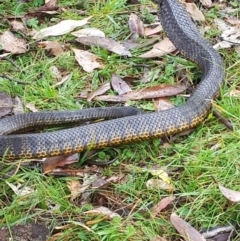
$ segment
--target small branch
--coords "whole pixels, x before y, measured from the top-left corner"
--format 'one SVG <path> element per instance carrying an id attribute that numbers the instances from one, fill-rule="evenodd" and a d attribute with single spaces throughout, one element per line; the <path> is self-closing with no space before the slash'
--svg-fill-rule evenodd
<path id="1" fill-rule="evenodd" d="M 213 110 L 213 114 L 220 122 L 226 126 L 226 128 L 232 131 L 233 131 L 233 127 L 231 123 L 224 117 L 220 114 L 221 113 L 216 110 Z"/>
<path id="2" fill-rule="evenodd" d="M 3 60 L 5 60 L 11 63 L 18 71 L 22 71 L 20 67 L 14 63 L 14 61 L 9 58 L 5 56 L 0 58 Z"/>
<path id="3" fill-rule="evenodd" d="M 31 83 L 21 81 L 19 80 L 14 79 L 4 74 L 2 74 L 1 76 L 0 74 L 0 78 L 8 79 L 9 81 L 16 82 L 16 83 L 26 85 Z"/>

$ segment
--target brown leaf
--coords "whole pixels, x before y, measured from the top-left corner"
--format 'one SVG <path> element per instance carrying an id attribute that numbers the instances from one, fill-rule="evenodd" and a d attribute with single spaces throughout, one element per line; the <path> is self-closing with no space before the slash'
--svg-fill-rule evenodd
<path id="1" fill-rule="evenodd" d="M 99 179 L 94 180 L 92 184 L 92 188 L 98 189 L 99 188 L 106 187 L 107 184 L 108 186 L 109 182 L 108 182 L 102 178 L 97 178 Z"/>
<path id="2" fill-rule="evenodd" d="M 124 174 L 120 174 L 117 176 L 118 175 L 114 175 L 105 180 L 106 179 L 100 178 L 99 178 L 93 181 L 92 186 L 92 188 L 101 188 L 105 187 L 104 188 L 112 183 L 116 183 L 120 181 L 122 178 L 123 180 Z"/>
<path id="3" fill-rule="evenodd" d="M 138 47 L 139 47 L 140 44 L 135 42 L 135 41 L 131 39 L 128 39 L 121 42 L 121 43 L 126 50 L 129 50 L 134 49 Z"/>
<path id="4" fill-rule="evenodd" d="M 102 95 L 103 94 L 111 88 L 110 83 L 106 83 L 104 84 L 99 87 L 98 88 L 98 89 L 92 92 L 87 95 L 87 101 L 89 102 L 94 98 L 99 95 Z"/>
<path id="5" fill-rule="evenodd" d="M 62 77 L 60 81 L 53 85 L 52 87 L 56 87 L 60 85 L 61 85 L 67 81 L 71 79 L 72 75 L 72 73 L 71 73 L 67 75 Z"/>
<path id="6" fill-rule="evenodd" d="M 17 196 L 22 196 L 20 197 L 28 196 L 30 194 L 36 192 L 33 189 L 27 186 L 25 186 L 19 183 L 16 185 L 13 184 L 6 181 L 6 182 L 8 185 L 13 191 Z"/>
<path id="7" fill-rule="evenodd" d="M 71 34 L 76 37 L 85 37 L 94 36 L 105 37 L 105 36 L 104 32 L 96 28 L 83 28 L 85 29 L 81 29 L 73 32 Z"/>
<path id="8" fill-rule="evenodd" d="M 69 180 L 71 181 L 67 181 L 67 186 L 71 193 L 70 201 L 75 201 L 73 200 L 81 195 L 80 189 L 82 185 L 81 184 L 78 180 Z"/>
<path id="9" fill-rule="evenodd" d="M 149 189 L 161 190 L 165 190 L 169 193 L 173 193 L 171 192 L 175 189 L 174 188 L 172 184 L 167 182 L 163 180 L 153 178 L 149 179 L 146 183 L 146 187 Z"/>
<path id="10" fill-rule="evenodd" d="M 57 0 L 48 0 L 43 6 L 39 7 L 36 11 L 49 11 L 56 10 L 59 8 L 56 6 Z"/>
<path id="11" fill-rule="evenodd" d="M 145 28 L 144 33 L 145 36 L 149 36 L 160 33 L 163 29 L 161 25 L 158 26 L 154 28 Z"/>
<path id="12" fill-rule="evenodd" d="M 163 97 L 176 95 L 186 90 L 187 86 L 175 85 L 157 85 L 159 86 L 149 87 L 145 88 L 141 90 L 135 90 L 122 95 L 116 96 L 107 96 L 101 95 L 103 96 L 97 96 L 95 99 L 97 100 L 115 102 L 125 102 L 128 100 L 132 100 L 149 99 Z"/>
<path id="13" fill-rule="evenodd" d="M 170 196 L 165 198 L 164 198 L 161 200 L 160 200 L 158 204 L 154 205 L 152 209 L 151 210 L 152 215 L 155 217 L 164 209 L 174 200 L 175 200 L 175 197 L 174 196 Z"/>
<path id="14" fill-rule="evenodd" d="M 48 173 L 52 171 L 57 167 L 63 166 L 78 162 L 78 154 L 75 154 L 71 155 L 67 155 L 52 157 L 46 158 L 44 162 L 43 163 L 42 170 L 44 174 Z"/>
<path id="15" fill-rule="evenodd" d="M 169 38 L 164 38 L 161 42 L 157 43 L 153 46 L 152 50 L 148 51 L 147 52 L 140 55 L 139 57 L 144 58 L 149 58 L 160 57 L 170 53 L 176 50 L 176 48 L 170 40 Z"/>
<path id="16" fill-rule="evenodd" d="M 19 114 L 24 113 L 24 110 L 23 105 L 19 97 L 17 95 L 13 100 L 13 106 L 14 104 L 13 110 L 13 114 L 15 115 Z"/>
<path id="17" fill-rule="evenodd" d="M 129 86 L 125 81 L 113 74 L 111 80 L 111 85 L 112 87 L 119 95 L 124 94 L 132 90 L 131 89 Z"/>
<path id="18" fill-rule="evenodd" d="M 110 177 L 106 180 L 107 182 L 116 183 L 123 179 L 125 176 L 125 175 L 121 173 L 122 174 L 114 175 Z"/>
<path id="19" fill-rule="evenodd" d="M 93 214 L 97 215 L 101 214 L 109 217 L 110 218 L 117 217 L 121 218 L 119 214 L 113 212 L 109 209 L 105 207 L 101 206 L 103 207 L 99 207 L 89 211 L 84 212 L 84 214 Z"/>
<path id="20" fill-rule="evenodd" d="M 44 28 L 37 32 L 33 37 L 33 39 L 40 39 L 49 36 L 58 36 L 63 35 L 70 32 L 76 28 L 77 27 L 82 26 L 88 23 L 88 19 L 89 21 L 92 17 L 91 16 L 81 20 L 64 20 L 55 25 L 54 25 L 50 27 Z"/>
<path id="21" fill-rule="evenodd" d="M 208 239 L 206 240 L 221 241 L 228 241 L 232 240 L 231 237 L 233 237 L 236 233 L 237 232 L 236 227 L 235 225 L 230 225 L 232 224 L 226 226 L 222 226 L 208 227 L 208 228 L 206 231 L 205 229 L 201 232 L 204 238 Z"/>
<path id="22" fill-rule="evenodd" d="M 149 240 L 151 241 L 167 241 L 167 240 L 157 235 L 157 236 L 154 237 Z"/>
<path id="23" fill-rule="evenodd" d="M 33 112 L 37 112 L 40 111 L 36 108 L 34 104 L 30 103 L 29 103 L 25 105 L 26 108 Z"/>
<path id="24" fill-rule="evenodd" d="M 184 240 L 189 241 L 206 241 L 206 239 L 195 229 L 188 223 L 174 213 L 173 213 L 170 218 L 170 220 L 175 229 L 179 232 L 184 239 Z"/>
<path id="25" fill-rule="evenodd" d="M 131 13 L 129 17 L 128 23 L 131 34 L 135 34 L 138 38 L 138 36 L 143 36 L 144 34 L 144 25 L 140 18 L 135 14 Z"/>
<path id="26" fill-rule="evenodd" d="M 13 30 L 18 31 L 19 31 L 26 34 L 27 32 L 27 31 L 24 25 L 21 21 L 13 20 L 9 21 L 9 22 L 11 25 Z"/>
<path id="27" fill-rule="evenodd" d="M 162 97 L 160 98 L 154 99 L 154 108 L 157 112 L 169 109 L 174 107 L 174 105 L 166 98 Z"/>
<path id="28" fill-rule="evenodd" d="M 106 49 L 121 56 L 126 56 L 131 57 L 131 53 L 121 44 L 111 39 L 102 37 L 91 36 L 89 37 L 81 37 L 76 39 L 79 43 L 90 46 L 95 46 Z"/>
<path id="29" fill-rule="evenodd" d="M 46 50 L 50 51 L 50 54 L 54 56 L 58 56 L 62 54 L 63 53 L 63 49 L 61 44 L 58 42 L 46 41 L 42 41 L 37 44 L 37 46 Z"/>
<path id="30" fill-rule="evenodd" d="M 11 32 L 7 30 L 7 31 L 0 35 L 0 44 L 2 47 L 2 49 L 6 51 L 14 54 L 18 54 L 27 52 L 27 42 L 23 39 L 15 37 Z"/>
<path id="31" fill-rule="evenodd" d="M 240 98 L 240 90 L 234 89 L 232 91 L 231 89 L 230 96 L 232 97 L 236 97 Z"/>
<path id="32" fill-rule="evenodd" d="M 50 66 L 49 70 L 52 76 L 53 77 L 57 79 L 59 82 L 62 78 L 62 75 L 58 68 L 57 67 L 53 65 L 54 66 Z"/>
<path id="33" fill-rule="evenodd" d="M 225 21 L 229 24 L 233 26 L 238 26 L 239 24 L 239 19 L 235 17 L 236 18 L 230 17 L 226 18 Z"/>
<path id="34" fill-rule="evenodd" d="M 219 184 L 218 185 L 219 189 L 224 196 L 229 200 L 233 202 L 240 202 L 240 192 L 238 191 L 236 191 L 226 188 L 223 186 Z"/>
<path id="35" fill-rule="evenodd" d="M 184 7 L 185 5 L 186 10 L 191 16 L 194 20 L 201 21 L 205 21 L 205 18 L 203 14 L 200 10 L 196 5 L 195 3 L 183 3 Z"/>
<path id="36" fill-rule="evenodd" d="M 0 92 L 0 118 L 8 114 L 12 111 L 13 107 L 13 103 L 12 99 L 9 95 L 4 92 Z"/>
<path id="37" fill-rule="evenodd" d="M 214 45 L 214 49 L 229 48 L 235 45 L 236 45 L 240 44 L 240 39 L 239 41 L 240 33 L 240 28 L 237 26 L 231 26 L 228 24 L 223 20 L 219 18 L 214 21 L 219 30 L 221 30 L 221 41 Z"/>
<path id="38" fill-rule="evenodd" d="M 99 58 L 95 55 L 87 51 L 76 49 L 71 49 L 73 50 L 75 54 L 75 58 L 80 66 L 84 69 L 84 71 L 88 72 L 92 72 L 92 71 L 97 68 L 101 68 L 104 66 L 98 62 L 97 61 Z"/>
<path id="39" fill-rule="evenodd" d="M 208 8 L 210 8 L 212 5 L 212 1 L 210 0 L 201 0 L 199 1 L 203 4 L 202 5 Z"/>

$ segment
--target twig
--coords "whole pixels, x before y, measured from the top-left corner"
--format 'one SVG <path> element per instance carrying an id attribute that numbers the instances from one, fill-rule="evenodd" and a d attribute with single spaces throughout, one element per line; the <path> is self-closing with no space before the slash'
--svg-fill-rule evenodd
<path id="1" fill-rule="evenodd" d="M 4 60 L 5 60 L 11 63 L 17 70 L 21 71 L 21 68 L 17 65 L 14 63 L 14 61 L 9 58 L 5 56 L 0 58 Z"/>
<path id="2" fill-rule="evenodd" d="M 213 110 L 213 115 L 222 123 L 230 130 L 233 131 L 233 127 L 231 123 L 224 117 L 220 114 L 221 113 L 216 110 Z"/>
<path id="3" fill-rule="evenodd" d="M 1 76 L 0 74 L 0 78 L 4 78 L 9 80 L 10 81 L 25 85 L 29 84 L 31 83 L 21 81 L 19 80 L 14 79 L 4 74 L 2 74 Z"/>

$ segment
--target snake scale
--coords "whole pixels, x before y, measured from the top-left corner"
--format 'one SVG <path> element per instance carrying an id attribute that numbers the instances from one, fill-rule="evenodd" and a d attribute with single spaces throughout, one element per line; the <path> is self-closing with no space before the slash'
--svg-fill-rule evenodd
<path id="1" fill-rule="evenodd" d="M 5 135 L 12 130 L 10 129 L 19 123 L 23 123 L 22 129 L 34 122 L 34 115 L 25 114 L 7 118 L 0 120 L 0 130 L 2 130 L 0 138 L 0 156 L 8 159 L 31 158 L 38 158 L 48 156 L 53 156 L 81 152 L 89 148 L 99 148 L 133 142 L 156 137 L 160 137 L 176 133 L 193 127 L 201 123 L 206 117 L 211 107 L 211 101 L 217 94 L 223 82 L 224 74 L 223 64 L 220 56 L 201 36 L 195 25 L 177 0 L 155 0 L 159 5 L 159 17 L 163 27 L 168 36 L 181 53 L 194 62 L 201 68 L 202 73 L 202 77 L 200 82 L 186 103 L 181 106 L 164 111 L 139 115 L 128 116 L 116 119 L 75 127 L 69 129 L 46 133 L 21 134 Z M 58 122 L 61 118 L 62 112 L 44 112 L 39 114 L 35 121 L 44 126 L 44 122 L 53 122 L 52 118 Z M 68 121 L 75 119 L 74 115 L 69 115 Z M 108 109 L 102 109 L 103 114 L 110 110 Z M 86 111 L 87 118 L 92 109 L 90 112 Z"/>

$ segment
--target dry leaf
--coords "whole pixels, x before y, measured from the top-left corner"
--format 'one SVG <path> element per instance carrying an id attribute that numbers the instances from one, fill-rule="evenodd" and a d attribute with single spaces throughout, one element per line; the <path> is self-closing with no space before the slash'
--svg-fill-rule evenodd
<path id="1" fill-rule="evenodd" d="M 126 56 L 131 57 L 131 53 L 121 44 L 111 39 L 102 37 L 90 36 L 92 37 L 83 37 L 75 39 L 79 42 L 79 43 L 90 46 L 95 46 L 100 47 L 117 54 L 121 56 Z"/>
<path id="2" fill-rule="evenodd" d="M 160 86 L 148 87 L 141 90 L 135 90 L 122 95 L 117 96 L 113 96 L 107 95 L 109 96 L 103 96 L 105 95 L 95 97 L 96 100 L 106 101 L 115 102 L 125 102 L 129 100 L 133 100 L 148 99 L 163 97 L 176 95 L 186 90 L 187 87 L 179 85 L 158 85 Z"/>
<path id="3" fill-rule="evenodd" d="M 47 5 L 49 7 L 55 7 L 57 2 L 57 0 L 45 0 L 45 5 Z"/>
<path id="4" fill-rule="evenodd" d="M 92 71 L 97 68 L 101 68 L 104 66 L 98 62 L 96 61 L 100 58 L 95 55 L 87 51 L 76 49 L 71 49 L 73 50 L 75 54 L 75 58 L 80 66 L 84 69 L 84 71 L 88 72 L 92 72 Z"/>
<path id="5" fill-rule="evenodd" d="M 230 17 L 232 18 L 226 18 L 225 21 L 229 24 L 234 26 L 235 24 L 235 26 L 239 25 L 239 19 L 235 17 L 236 18 Z"/>
<path id="6" fill-rule="evenodd" d="M 57 36 L 65 34 L 70 32 L 76 28 L 77 27 L 82 26 L 88 23 L 88 19 L 89 21 L 92 17 L 91 16 L 81 20 L 64 20 L 57 24 L 53 26 L 42 29 L 36 33 L 33 37 L 33 39 L 40 39 L 49 36 Z"/>
<path id="7" fill-rule="evenodd" d="M 206 231 L 205 229 L 201 231 L 201 235 L 202 234 L 204 238 L 207 238 L 207 240 L 222 241 L 230 241 L 230 234 L 232 238 L 232 234 L 233 236 L 237 231 L 235 225 L 229 225 L 225 226 L 221 226 L 209 227 L 208 228 Z"/>
<path id="8" fill-rule="evenodd" d="M 88 94 L 87 95 L 87 101 L 89 102 L 94 98 L 99 95 L 102 95 L 103 94 L 111 88 L 110 83 L 106 83 L 104 84 L 99 87 L 98 88 L 98 89 Z"/>
<path id="9" fill-rule="evenodd" d="M 87 174 L 89 173 L 84 173 L 83 181 L 82 185 L 80 189 L 80 193 L 82 193 L 82 197 L 81 200 L 84 201 L 88 200 L 88 198 L 92 193 L 92 192 L 87 190 L 93 182 L 93 181 L 97 179 L 97 174 L 91 175 Z"/>
<path id="10" fill-rule="evenodd" d="M 56 6 L 57 0 L 47 0 L 44 5 L 36 9 L 36 11 L 42 11 L 46 12 L 49 11 L 56 10 L 59 8 Z"/>
<path id="11" fill-rule="evenodd" d="M 27 52 L 27 42 L 23 39 L 15 37 L 11 32 L 7 30 L 2 34 L 0 36 L 0 44 L 2 48 L 2 49 L 6 51 L 14 54 L 18 54 Z"/>
<path id="12" fill-rule="evenodd" d="M 167 240 L 159 236 L 156 236 L 152 238 L 148 241 L 167 241 Z"/>
<path id="13" fill-rule="evenodd" d="M 118 214 L 113 212 L 107 208 L 102 206 L 92 210 L 84 212 L 84 214 L 94 214 L 98 215 L 100 214 L 105 215 L 110 218 L 117 217 L 121 218 L 122 217 Z"/>
<path id="14" fill-rule="evenodd" d="M 62 75 L 58 68 L 56 66 L 52 66 L 49 68 L 50 74 L 51 72 L 52 77 L 56 78 L 57 80 L 61 80 L 62 79 Z"/>
<path id="15" fill-rule="evenodd" d="M 18 185 L 14 185 L 10 183 L 7 180 L 6 182 L 8 185 L 13 191 L 16 195 L 21 197 L 24 196 L 28 195 L 34 192 L 34 190 L 29 187 L 25 186 L 26 187 L 22 187 L 22 184 L 18 183 Z"/>
<path id="16" fill-rule="evenodd" d="M 240 57 L 240 46 L 234 46 L 234 49 L 239 57 Z"/>
<path id="17" fill-rule="evenodd" d="M 131 13 L 129 17 L 128 23 L 131 34 L 133 34 L 136 36 L 134 37 L 143 36 L 144 34 L 144 25 L 140 18 L 135 14 Z"/>
<path id="18" fill-rule="evenodd" d="M 163 29 L 161 25 L 160 25 L 156 27 L 151 29 L 152 28 L 145 28 L 144 33 L 145 36 L 149 36 L 160 33 Z"/>
<path id="19" fill-rule="evenodd" d="M 5 53 L 0 55 L 0 59 L 4 58 L 11 54 L 12 53 Z"/>
<path id="20" fill-rule="evenodd" d="M 24 113 L 24 110 L 23 105 L 19 97 L 18 96 L 15 96 L 14 100 L 13 98 L 13 102 L 14 108 L 13 106 L 13 111 L 12 111 L 14 115 L 20 114 Z"/>
<path id="21" fill-rule="evenodd" d="M 13 107 L 13 103 L 12 99 L 9 95 L 4 92 L 0 92 L 0 118 L 8 114 L 12 111 Z"/>
<path id="22" fill-rule="evenodd" d="M 179 232 L 184 239 L 184 240 L 189 241 L 206 241 L 206 239 L 195 229 L 188 223 L 174 213 L 173 213 L 170 218 L 170 220 L 175 229 Z"/>
<path id="23" fill-rule="evenodd" d="M 154 108 L 156 112 L 157 110 L 157 112 L 173 108 L 174 106 L 171 102 L 171 101 L 166 98 L 162 98 L 164 97 L 160 98 L 154 99 Z"/>
<path id="24" fill-rule="evenodd" d="M 52 171 L 57 167 L 63 166 L 78 162 L 78 154 L 75 154 L 71 155 L 65 155 L 53 157 L 46 158 L 44 162 L 43 163 L 42 170 L 44 174 L 48 173 Z"/>
<path id="25" fill-rule="evenodd" d="M 25 105 L 26 108 L 33 112 L 38 112 L 39 111 L 35 106 L 34 104 L 29 103 Z"/>
<path id="26" fill-rule="evenodd" d="M 49 50 L 51 55 L 56 56 L 62 55 L 63 51 L 62 45 L 58 42 L 48 41 L 43 41 L 38 43 L 37 42 L 37 46 L 46 50 Z"/>
<path id="27" fill-rule="evenodd" d="M 123 179 L 125 176 L 125 175 L 121 173 L 122 174 L 117 175 L 119 176 L 114 175 L 110 177 L 106 180 L 107 182 L 116 183 Z"/>
<path id="28" fill-rule="evenodd" d="M 13 30 L 23 32 L 21 33 L 25 33 L 27 32 L 26 28 L 22 22 L 20 21 L 14 20 L 10 20 L 12 21 L 9 21 L 11 25 Z"/>
<path id="29" fill-rule="evenodd" d="M 166 182 L 162 180 L 158 179 L 152 179 L 154 178 L 150 179 L 146 182 L 146 187 L 149 189 L 156 189 L 165 190 L 169 192 L 170 193 L 172 192 L 174 188 L 173 185 Z"/>
<path id="30" fill-rule="evenodd" d="M 186 3 L 182 4 L 184 5 L 186 10 L 191 16 L 194 20 L 201 21 L 205 21 L 205 18 L 203 14 L 200 10 L 196 5 L 195 3 Z"/>
<path id="31" fill-rule="evenodd" d="M 107 179 L 106 180 L 102 178 L 99 178 L 93 181 L 92 186 L 92 188 L 96 188 L 94 189 L 100 188 L 104 188 L 102 187 L 107 188 L 105 187 L 112 183 L 117 183 L 125 176 L 124 174 L 120 174 L 117 176 L 115 175 L 110 177 Z"/>
<path id="32" fill-rule="evenodd" d="M 203 4 L 202 5 L 208 8 L 210 8 L 212 5 L 212 1 L 210 0 L 201 0 L 199 1 Z"/>
<path id="33" fill-rule="evenodd" d="M 226 188 L 223 186 L 219 184 L 218 185 L 219 189 L 224 196 L 229 200 L 233 202 L 238 202 L 236 203 L 240 202 L 240 192 L 238 191 L 236 191 Z"/>
<path id="34" fill-rule="evenodd" d="M 72 74 L 74 73 L 71 73 L 67 75 L 62 77 L 62 79 L 58 82 L 51 87 L 56 87 L 63 84 L 64 83 L 72 78 Z"/>
<path id="35" fill-rule="evenodd" d="M 105 37 L 105 36 L 104 32 L 96 28 L 83 28 L 85 29 L 81 29 L 77 31 L 75 31 L 71 33 L 73 36 L 80 37 L 87 37 L 92 36 Z"/>
<path id="36" fill-rule="evenodd" d="M 129 86 L 125 81 L 113 74 L 111 80 L 111 85 L 112 87 L 119 95 L 124 94 L 132 90 L 131 89 Z"/>
<path id="37" fill-rule="evenodd" d="M 102 178 L 97 178 L 99 179 L 94 180 L 92 184 L 92 188 L 96 189 L 100 188 L 105 187 L 110 183 Z"/>
<path id="38" fill-rule="evenodd" d="M 146 53 L 141 54 L 139 57 L 144 58 L 148 58 L 161 57 L 167 54 L 174 52 L 176 49 L 176 48 L 170 40 L 169 38 L 164 38 L 162 41 L 154 45 L 152 49 L 151 50 L 146 52 Z"/>
<path id="39" fill-rule="evenodd" d="M 164 209 L 174 200 L 175 200 L 175 197 L 174 196 L 170 196 L 165 198 L 164 198 L 157 203 L 159 204 L 154 205 L 151 210 L 152 215 L 155 217 Z"/>
<path id="40" fill-rule="evenodd" d="M 72 201 L 70 202 L 75 201 L 73 200 L 81 195 L 80 189 L 81 187 L 81 183 L 77 180 L 69 180 L 71 181 L 67 181 L 67 186 L 71 193 L 70 201 Z"/>
<path id="41" fill-rule="evenodd" d="M 217 26 L 222 32 L 221 37 L 224 40 L 218 43 L 213 46 L 216 49 L 229 48 L 234 45 L 239 45 L 240 43 L 239 36 L 240 38 L 240 28 L 237 26 L 233 27 L 227 24 L 226 23 L 226 22 L 221 19 L 217 19 L 216 18 L 215 23 Z"/>
<path id="42" fill-rule="evenodd" d="M 240 90 L 239 90 L 233 89 L 235 90 L 231 90 L 230 95 L 232 97 L 236 97 L 240 98 Z"/>
<path id="43" fill-rule="evenodd" d="M 126 39 L 128 40 L 121 41 L 122 46 L 127 50 L 135 49 L 136 48 L 140 46 L 141 44 L 134 42 L 134 40 L 130 39 Z"/>

